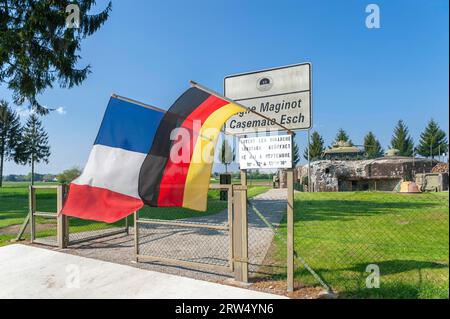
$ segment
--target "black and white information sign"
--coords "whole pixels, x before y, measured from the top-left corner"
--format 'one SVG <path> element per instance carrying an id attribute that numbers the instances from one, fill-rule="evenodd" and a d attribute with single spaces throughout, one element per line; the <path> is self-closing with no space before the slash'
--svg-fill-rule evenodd
<path id="1" fill-rule="evenodd" d="M 255 113 L 249 112 L 240 113 L 234 116 L 227 121 L 225 128 L 227 134 L 242 134 L 255 133 L 270 130 L 283 130 L 280 126 L 274 123 L 274 121 L 291 130 L 305 130 L 311 128 L 312 120 L 311 67 L 311 63 L 304 63 L 295 65 L 235 75 L 226 77 L 224 81 L 224 95 L 261 114 L 269 119 L 265 119 Z"/>
<path id="2" fill-rule="evenodd" d="M 292 139 L 291 135 L 281 135 L 277 136 L 263 136 L 247 138 L 239 138 L 239 157 L 240 169 L 269 169 L 292 168 Z"/>

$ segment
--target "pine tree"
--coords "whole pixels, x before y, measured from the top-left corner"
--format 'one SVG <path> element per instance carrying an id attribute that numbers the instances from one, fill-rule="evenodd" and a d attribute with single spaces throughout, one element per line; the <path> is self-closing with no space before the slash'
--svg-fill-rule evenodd
<path id="1" fill-rule="evenodd" d="M 417 148 L 417 151 L 420 155 L 433 158 L 440 153 L 446 153 L 448 149 L 448 141 L 446 135 L 444 131 L 440 129 L 438 123 L 431 119 L 425 129 L 421 134 L 419 144 Z"/>
<path id="2" fill-rule="evenodd" d="M 16 160 L 17 156 L 18 148 L 20 142 L 21 136 L 21 127 L 19 118 L 18 114 L 11 109 L 6 101 L 0 101 L 0 187 L 2 187 L 3 173 L 3 169 L 4 161 L 9 160 Z"/>
<path id="3" fill-rule="evenodd" d="M 50 155 L 50 148 L 48 144 L 48 136 L 43 127 L 41 122 L 36 114 L 32 113 L 28 119 L 23 130 L 22 143 L 21 141 L 18 162 L 25 165 L 31 165 L 31 184 L 34 184 L 34 178 L 35 174 L 34 171 L 35 163 L 39 163 L 42 162 L 47 163 Z"/>
<path id="4" fill-rule="evenodd" d="M 351 146 L 353 146 L 353 142 L 351 140 L 349 136 L 344 129 L 340 128 L 338 132 L 335 139 L 335 144 L 342 141 L 342 142 L 346 142 Z"/>
<path id="5" fill-rule="evenodd" d="M 219 151 L 219 158 L 221 162 L 221 163 L 225 165 L 225 173 L 228 173 L 228 165 L 232 163 L 235 159 L 235 155 L 234 151 L 227 140 L 225 139 L 224 138 L 221 147 Z"/>
<path id="6" fill-rule="evenodd" d="M 407 156 L 409 157 L 413 155 L 414 149 L 414 143 L 412 138 L 409 134 L 409 130 L 402 120 L 399 120 L 394 130 L 394 134 L 391 140 L 391 148 L 399 150 L 398 155 L 403 156 Z"/>
<path id="7" fill-rule="evenodd" d="M 80 69 L 75 67 L 80 58 L 79 52 L 82 40 L 96 32 L 107 20 L 112 7 L 111 1 L 104 10 L 98 14 L 92 15 L 88 14 L 95 5 L 96 0 L 79 0 L 75 2 L 68 0 L 49 1 L 37 0 L 0 0 L 0 82 L 13 92 L 14 104 L 21 105 L 28 100 L 31 108 L 41 114 L 45 114 L 49 111 L 37 101 L 36 97 L 46 89 L 53 86 L 54 82 L 58 82 L 61 87 L 71 87 L 80 85 L 87 77 L 90 72 L 90 65 Z M 79 25 L 66 26 L 66 22 L 74 22 L 72 18 L 74 12 L 65 12 L 69 5 L 76 5 L 79 10 Z"/>
<path id="8" fill-rule="evenodd" d="M 295 168 L 299 162 L 300 160 L 299 148 L 297 143 L 296 142 L 294 138 L 292 140 L 293 145 L 292 146 L 292 157 L 293 167 Z"/>
<path id="9" fill-rule="evenodd" d="M 383 150 L 380 143 L 372 132 L 370 132 L 365 136 L 364 141 L 364 147 L 366 155 L 366 157 L 370 159 L 373 158 L 381 157 L 383 154 Z"/>
<path id="10" fill-rule="evenodd" d="M 324 141 L 322 137 L 319 133 L 315 131 L 315 132 L 312 133 L 311 137 L 310 146 L 309 144 L 310 159 L 311 161 L 318 160 L 321 156 L 325 149 L 324 145 Z M 308 159 L 308 147 L 307 147 L 304 152 L 304 157 L 307 161 Z"/>

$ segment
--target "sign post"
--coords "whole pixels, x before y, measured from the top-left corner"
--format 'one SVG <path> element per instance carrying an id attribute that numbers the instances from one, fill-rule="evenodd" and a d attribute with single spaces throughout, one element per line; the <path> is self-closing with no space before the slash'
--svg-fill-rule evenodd
<path id="1" fill-rule="evenodd" d="M 293 292 L 294 288 L 294 178 L 293 169 L 288 169 L 287 172 L 287 292 Z"/>
<path id="2" fill-rule="evenodd" d="M 292 146 L 294 142 L 295 130 L 310 130 L 312 126 L 312 68 L 310 62 L 293 65 L 227 76 L 224 80 L 224 96 L 246 107 L 248 111 L 233 116 L 225 123 L 225 133 L 233 135 L 243 135 L 275 131 L 287 131 L 289 135 L 260 136 L 239 139 L 239 155 L 242 185 L 246 185 L 247 169 L 286 169 L 287 174 L 287 290 L 291 293 L 294 289 L 294 171 Z M 241 215 L 239 221 L 244 222 Z"/>

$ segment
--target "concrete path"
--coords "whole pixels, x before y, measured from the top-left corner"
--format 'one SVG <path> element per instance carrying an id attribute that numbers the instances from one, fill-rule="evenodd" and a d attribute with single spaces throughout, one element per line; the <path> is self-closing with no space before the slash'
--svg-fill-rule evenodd
<path id="1" fill-rule="evenodd" d="M 142 225 L 140 229 L 141 253 L 153 256 L 172 258 L 194 262 L 225 266 L 229 264 L 229 253 L 230 240 L 228 231 L 202 228 L 194 228 L 179 226 L 155 225 Z M 255 205 L 260 214 L 259 217 L 254 210 L 249 207 L 248 214 L 248 231 L 250 271 L 255 271 L 262 263 L 272 243 L 274 232 L 286 212 L 286 199 L 287 193 L 285 189 L 271 189 L 265 193 L 258 195 L 251 200 L 252 205 Z M 216 214 L 179 220 L 184 222 L 225 225 L 228 223 L 228 210 Z"/>
<path id="2" fill-rule="evenodd" d="M 17 244 L 0 248 L 0 298 L 32 298 L 36 299 L 47 298 L 92 298 L 97 299 L 120 298 L 140 298 L 159 299 L 163 298 L 178 299 L 200 298 L 205 299 L 229 299 L 284 298 L 280 296 L 203 281 L 145 270 L 107 262 L 24 245 Z"/>

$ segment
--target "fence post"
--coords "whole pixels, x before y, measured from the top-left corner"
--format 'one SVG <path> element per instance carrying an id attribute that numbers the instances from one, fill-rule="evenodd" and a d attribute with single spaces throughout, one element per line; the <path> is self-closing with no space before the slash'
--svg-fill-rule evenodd
<path id="1" fill-rule="evenodd" d="M 32 244 L 33 243 L 36 237 L 36 223 L 35 216 L 34 214 L 36 209 L 35 190 L 32 185 L 29 185 L 29 204 L 30 224 L 30 228 L 31 236 L 30 240 Z"/>
<path id="2" fill-rule="evenodd" d="M 137 210 L 134 214 L 134 229 L 135 249 L 135 261 L 138 262 L 139 248 L 139 229 L 138 225 L 139 213 Z"/>
<path id="3" fill-rule="evenodd" d="M 124 221 L 125 225 L 124 228 L 125 226 L 125 231 L 128 236 L 129 234 L 129 227 L 128 216 L 126 216 Z"/>
<path id="4" fill-rule="evenodd" d="M 229 250 L 229 261 L 230 271 L 234 273 L 234 237 L 233 239 L 234 235 L 233 214 L 234 211 L 233 206 L 233 187 L 231 184 L 227 191 L 228 211 L 228 223 L 229 243 L 230 243 Z"/>
<path id="5" fill-rule="evenodd" d="M 240 179 L 241 177 L 241 185 L 246 186 L 247 186 L 247 170 L 241 170 Z"/>
<path id="6" fill-rule="evenodd" d="M 235 280 L 241 282 L 248 283 L 248 232 L 247 209 L 247 187 L 242 185 L 233 185 L 233 207 L 234 211 L 233 218 L 233 236 L 234 266 Z"/>
<path id="7" fill-rule="evenodd" d="M 291 293 L 294 289 L 294 186 L 294 178 L 293 169 L 289 169 L 287 172 L 287 197 L 288 201 L 287 206 L 287 291 Z"/>
<path id="8" fill-rule="evenodd" d="M 62 214 L 61 213 L 63 206 L 65 197 L 66 189 L 66 185 L 58 185 L 57 190 L 57 241 L 59 249 L 65 249 L 68 245 L 68 217 Z"/>

